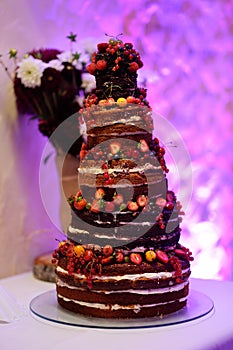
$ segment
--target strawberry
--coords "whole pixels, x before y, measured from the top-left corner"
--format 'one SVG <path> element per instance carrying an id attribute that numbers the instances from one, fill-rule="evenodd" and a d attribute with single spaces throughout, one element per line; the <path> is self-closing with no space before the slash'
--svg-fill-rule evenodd
<path id="1" fill-rule="evenodd" d="M 161 262 L 166 264 L 167 262 L 168 264 L 169 257 L 168 259 L 168 255 L 164 252 L 160 250 L 157 250 L 156 253 L 157 259 Z"/>
<path id="2" fill-rule="evenodd" d="M 123 253 L 119 251 L 119 252 L 116 253 L 115 258 L 116 262 L 120 263 L 124 261 L 124 257 Z"/>
<path id="3" fill-rule="evenodd" d="M 86 68 L 88 72 L 92 75 L 94 75 L 96 68 L 96 64 L 94 63 L 90 63 Z"/>
<path id="4" fill-rule="evenodd" d="M 142 261 L 142 258 L 140 254 L 138 253 L 132 253 L 131 252 L 130 257 L 131 262 L 137 265 L 140 265 Z"/>
<path id="5" fill-rule="evenodd" d="M 102 188 L 98 188 L 95 193 L 95 198 L 98 200 L 103 198 L 105 194 L 105 192 Z"/>
<path id="6" fill-rule="evenodd" d="M 148 201 L 148 197 L 144 195 L 139 195 L 137 198 L 137 203 L 140 207 L 144 207 L 147 203 Z"/>
<path id="7" fill-rule="evenodd" d="M 146 141 L 142 139 L 141 141 L 140 139 L 139 149 L 140 147 L 141 152 L 145 153 L 145 152 L 149 151 L 149 149 L 148 145 Z"/>
<path id="8" fill-rule="evenodd" d="M 99 70 L 105 70 L 107 66 L 107 62 L 104 60 L 98 60 L 96 64 L 96 68 Z"/>
<path id="9" fill-rule="evenodd" d="M 113 256 L 107 256 L 109 257 L 104 257 L 101 259 L 101 263 L 104 264 L 110 264 L 112 262 L 113 258 Z"/>
<path id="10" fill-rule="evenodd" d="M 100 210 L 100 205 L 98 201 L 99 200 L 94 200 L 92 203 L 90 210 L 95 213 L 98 213 Z"/>
<path id="11" fill-rule="evenodd" d="M 82 191 L 80 190 L 79 189 L 75 196 L 76 197 L 82 197 Z"/>
<path id="12" fill-rule="evenodd" d="M 112 154 L 116 154 L 119 153 L 121 146 L 121 144 L 117 141 L 115 141 L 111 143 L 110 146 L 110 151 Z"/>
<path id="13" fill-rule="evenodd" d="M 119 194 L 117 194 L 115 195 L 113 200 L 115 205 L 121 205 L 124 201 L 123 195 Z"/>
<path id="14" fill-rule="evenodd" d="M 110 245 L 105 245 L 103 248 L 103 252 L 104 256 L 107 256 L 105 257 L 112 255 L 113 251 L 113 247 Z"/>
<path id="15" fill-rule="evenodd" d="M 130 211 L 135 211 L 139 209 L 137 208 L 139 208 L 137 203 L 132 201 L 129 201 L 127 205 L 127 206 Z"/>
<path id="16" fill-rule="evenodd" d="M 105 206 L 105 210 L 108 212 L 113 212 L 115 208 L 114 203 L 115 202 L 112 202 L 106 201 Z"/>
<path id="17" fill-rule="evenodd" d="M 99 43 L 97 46 L 97 48 L 100 53 L 104 53 L 108 47 L 109 44 L 107 43 Z"/>
<path id="18" fill-rule="evenodd" d="M 129 70 L 131 73 L 135 72 L 139 69 L 139 65 L 135 62 L 131 62 L 129 65 Z"/>
<path id="19" fill-rule="evenodd" d="M 87 202 L 83 197 L 81 200 L 77 201 L 74 202 L 74 207 L 78 210 L 83 210 L 86 206 Z"/>

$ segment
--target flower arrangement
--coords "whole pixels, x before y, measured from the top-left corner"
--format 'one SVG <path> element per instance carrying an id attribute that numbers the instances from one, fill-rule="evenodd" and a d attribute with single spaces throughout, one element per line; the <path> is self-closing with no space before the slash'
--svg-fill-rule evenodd
<path id="1" fill-rule="evenodd" d="M 70 41 L 70 51 L 62 51 L 55 49 L 41 49 L 28 52 L 23 59 L 19 60 L 17 50 L 13 49 L 9 50 L 9 58 L 15 60 L 15 68 L 13 78 L 0 58 L 0 63 L 4 68 L 12 80 L 16 99 L 17 109 L 21 113 L 30 115 L 32 119 L 38 119 L 38 128 L 43 135 L 50 137 L 54 130 L 66 119 L 74 113 L 79 111 L 82 106 L 82 101 L 95 87 L 95 81 L 91 75 L 87 73 L 86 66 L 90 60 L 91 52 L 83 49 L 75 52 L 73 46 L 76 41 L 76 34 L 71 33 L 67 37 Z M 71 147 L 69 152 L 75 155 L 79 153 L 80 144 Z M 56 148 L 59 148 L 59 143 L 54 142 Z"/>

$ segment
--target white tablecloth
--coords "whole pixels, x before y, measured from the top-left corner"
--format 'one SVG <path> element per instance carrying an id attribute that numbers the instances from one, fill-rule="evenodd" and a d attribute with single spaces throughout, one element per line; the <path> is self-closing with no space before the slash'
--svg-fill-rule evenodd
<path id="1" fill-rule="evenodd" d="M 214 312 L 200 319 L 181 324 L 156 328 L 123 330 L 101 329 L 92 329 L 61 325 L 33 317 L 29 309 L 29 303 L 35 296 L 52 289 L 56 287 L 53 283 L 43 282 L 35 279 L 31 273 L 26 273 L 0 280 L 0 285 L 6 289 L 17 301 L 24 308 L 24 314 L 20 319 L 6 324 L 0 324 L 0 350 L 7 350 L 19 349 L 26 350 L 59 350 L 70 349 L 87 350 L 91 349 L 96 350 L 134 350 L 138 349 L 143 350 L 165 349 L 180 350 L 206 350 L 208 349 L 233 350 L 233 282 L 195 279 L 191 279 L 191 288 L 207 295 L 213 300 L 215 307 Z"/>

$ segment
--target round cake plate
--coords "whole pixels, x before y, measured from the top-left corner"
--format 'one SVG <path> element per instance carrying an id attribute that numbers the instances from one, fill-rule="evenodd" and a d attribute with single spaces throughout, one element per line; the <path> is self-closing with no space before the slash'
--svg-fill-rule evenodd
<path id="1" fill-rule="evenodd" d="M 191 290 L 189 294 L 186 307 L 172 314 L 161 317 L 134 319 L 106 319 L 81 315 L 73 313 L 61 307 L 57 302 L 56 291 L 52 290 L 41 294 L 32 299 L 30 303 L 30 309 L 33 314 L 44 320 L 63 325 L 91 328 L 108 329 L 126 329 L 159 327 L 163 326 L 176 325 L 198 319 L 207 315 L 214 309 L 214 303 L 209 297 L 199 291 Z"/>

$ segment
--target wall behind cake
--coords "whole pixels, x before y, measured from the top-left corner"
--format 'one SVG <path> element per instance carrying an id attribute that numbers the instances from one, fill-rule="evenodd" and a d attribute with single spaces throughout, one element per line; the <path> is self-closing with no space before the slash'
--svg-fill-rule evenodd
<path id="1" fill-rule="evenodd" d="M 186 215 L 183 220 L 182 242 L 191 248 L 195 257 L 192 277 L 227 279 L 233 279 L 232 209 L 233 185 L 233 157 L 232 153 L 233 141 L 232 133 L 233 125 L 233 26 L 232 22 L 233 2 L 226 0 L 207 1 L 196 0 L 150 1 L 136 0 L 130 1 L 116 0 L 110 1 L 38 0 L 2 0 L 0 6 L 1 34 L 0 52 L 11 69 L 7 56 L 9 49 L 15 46 L 21 55 L 34 48 L 51 47 L 65 50 L 69 48 L 65 37 L 71 31 L 77 33 L 80 41 L 88 39 L 95 43 L 107 39 L 104 34 L 115 35 L 123 33 L 122 40 L 132 41 L 141 54 L 145 66 L 140 73 L 140 81 L 147 84 L 148 98 L 155 112 L 161 113 L 176 132 L 161 136 L 167 150 L 169 166 L 171 170 L 168 178 L 171 189 L 175 190 L 184 198 Z M 40 196 L 38 174 L 42 153 L 47 140 L 38 132 L 36 122 L 29 121 L 28 116 L 20 116 L 16 113 L 11 83 L 4 71 L 0 70 L 0 115 L 1 164 L 0 181 L 1 200 L 0 209 L 0 278 L 32 269 L 33 260 L 37 255 L 53 249 L 60 234 L 47 215 Z M 54 215 L 59 217 L 59 188 L 54 154 L 47 164 L 44 183 L 51 191 L 51 205 L 54 205 Z M 190 156 L 192 167 L 192 180 L 181 182 L 188 172 L 181 159 L 174 163 L 170 159 L 179 146 L 175 140 L 177 134 L 184 141 Z M 179 178 L 172 176 L 173 171 Z"/>

